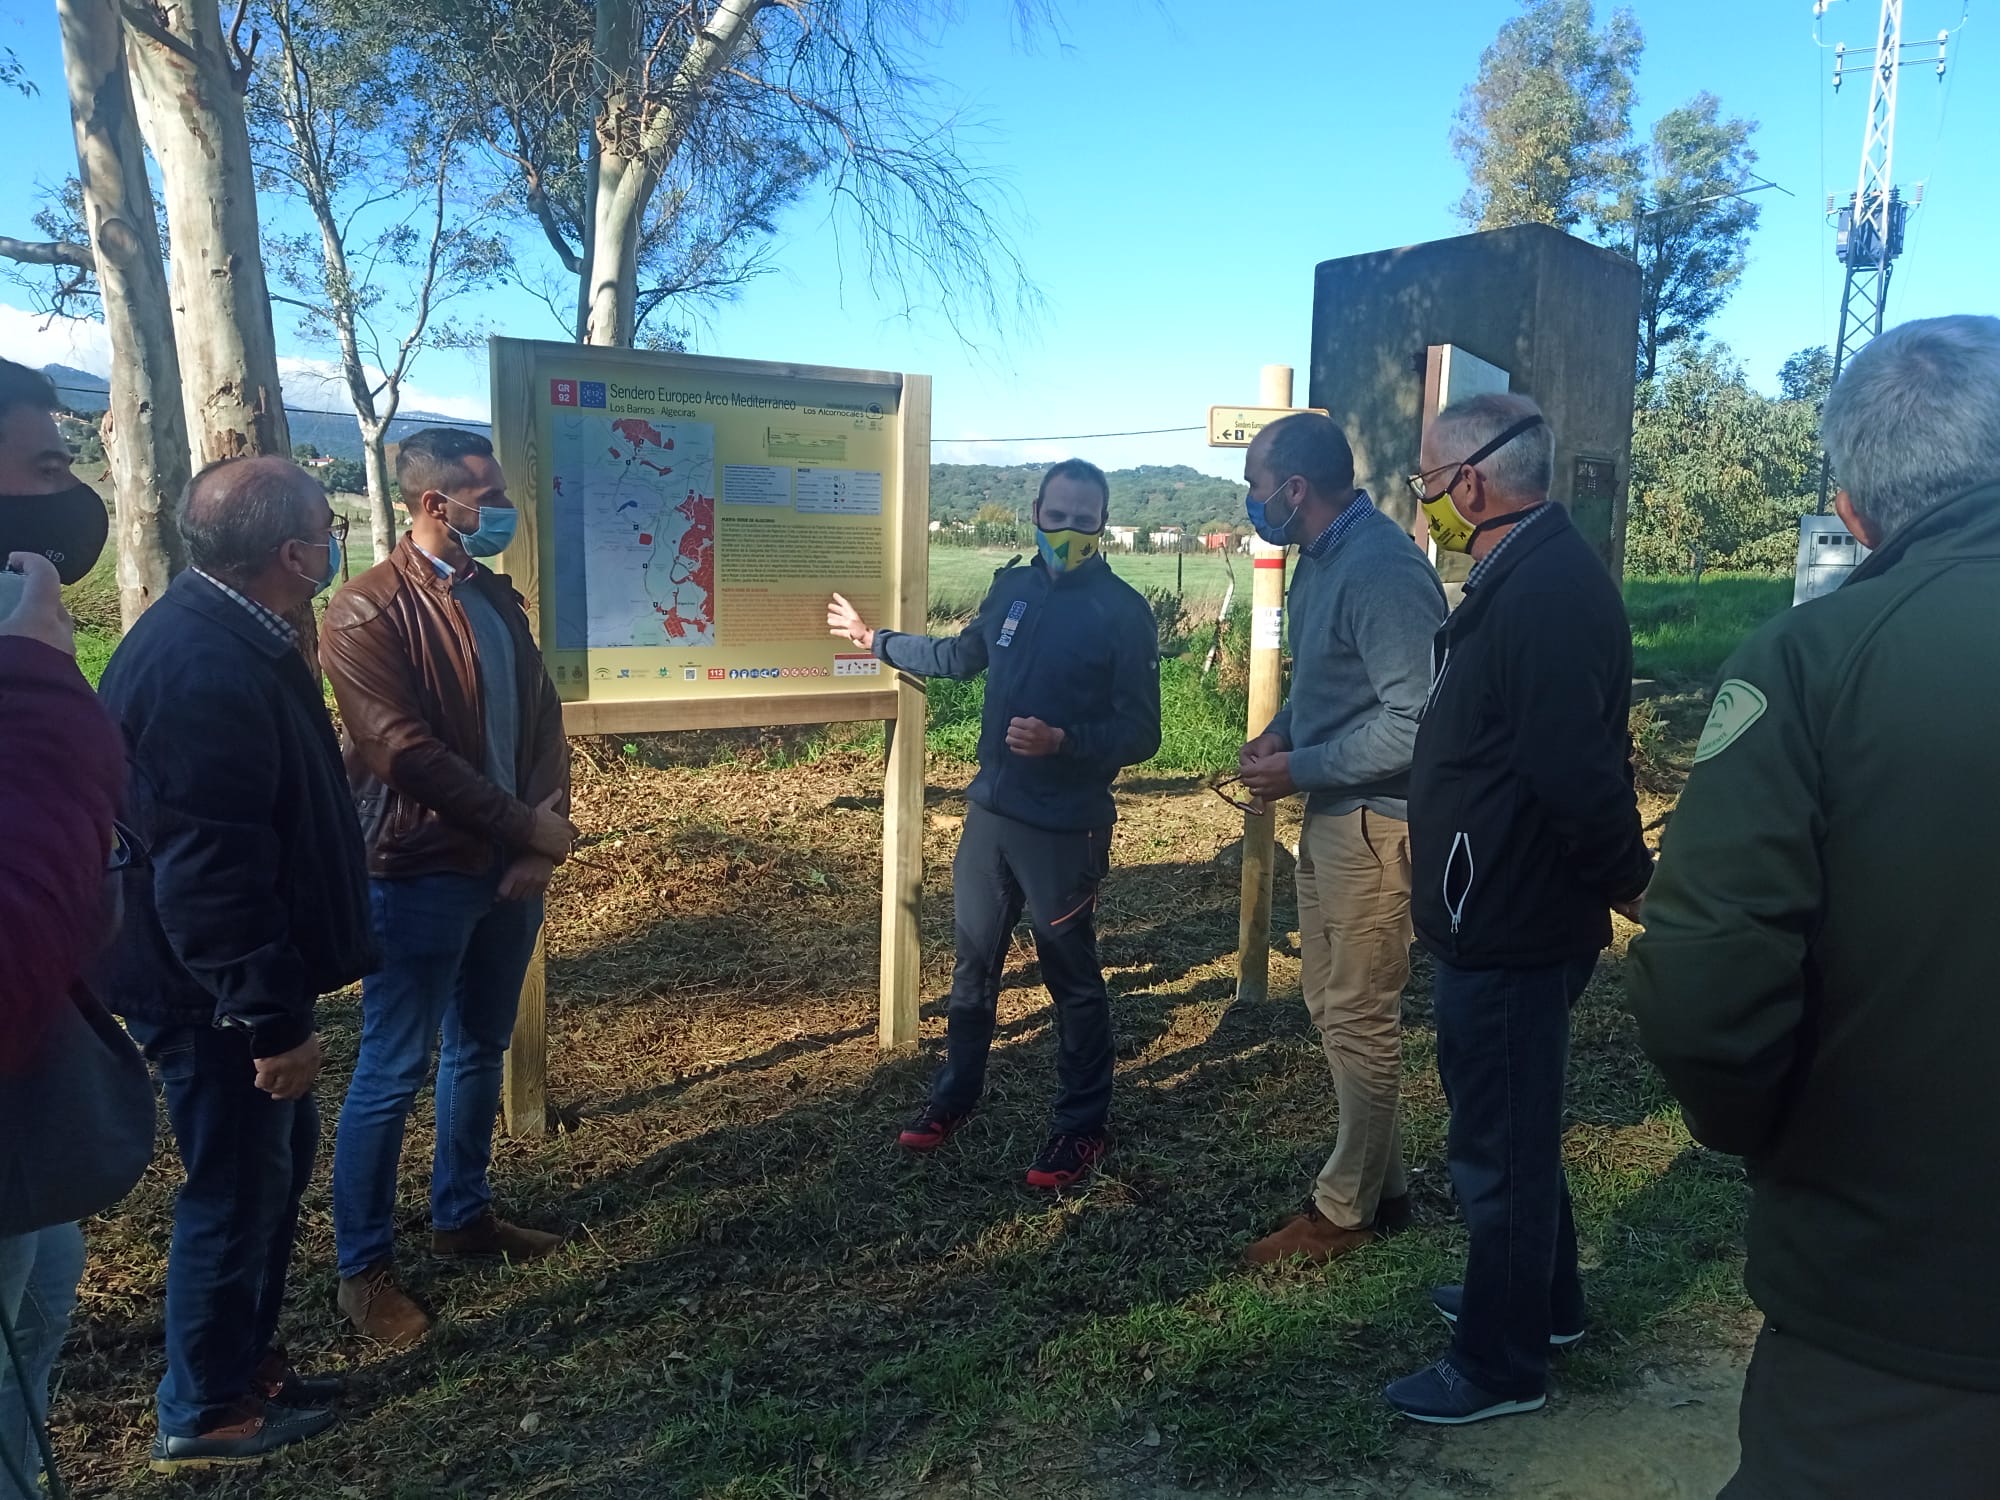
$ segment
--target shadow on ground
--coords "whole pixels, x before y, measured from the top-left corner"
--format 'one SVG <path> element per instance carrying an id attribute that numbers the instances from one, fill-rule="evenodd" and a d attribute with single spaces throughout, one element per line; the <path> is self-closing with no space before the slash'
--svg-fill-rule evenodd
<path id="1" fill-rule="evenodd" d="M 1242 1273 L 1240 1249 L 1298 1203 L 1334 1133 L 1325 1065 L 1299 1005 L 1289 939 L 1273 959 L 1272 1002 L 1233 1004 L 1238 816 L 1194 782 L 1131 793 L 1101 911 L 1121 1056 L 1114 1156 L 1089 1190 L 1055 1202 L 1023 1188 L 1019 1175 L 1041 1141 L 1052 1084 L 1052 1039 L 1025 928 L 1010 958 L 989 1093 L 980 1113 L 943 1153 L 918 1161 L 891 1148 L 894 1129 L 921 1098 L 939 1036 L 950 939 L 948 869 L 965 775 L 948 780 L 926 814 L 925 1037 L 916 1052 L 884 1057 L 873 1044 L 879 771 L 851 756 L 777 773 L 615 766 L 588 779 L 578 798 L 595 868 L 564 873 L 551 906 L 551 1088 L 576 1130 L 499 1148 L 494 1177 L 506 1211 L 529 1222 L 580 1226 L 558 1258 L 522 1268 L 448 1269 L 419 1255 L 431 1135 L 423 1104 L 403 1156 L 404 1272 L 442 1319 L 422 1349 L 389 1358 L 344 1335 L 329 1312 L 333 1257 L 323 1168 L 307 1208 L 286 1335 L 302 1364 L 347 1368 L 357 1383 L 341 1428 L 255 1476 L 160 1487 L 273 1497 L 1108 1493 L 1138 1483 L 1322 1483 L 1382 1459 L 1393 1441 L 1378 1386 L 1439 1351 L 1424 1292 L 1461 1250 L 1441 1161 L 1443 1126 L 1421 966 L 1406 997 L 1407 1129 L 1423 1228 L 1323 1272 Z M 1731 1308 L 1741 1181 L 1690 1143 L 1639 1062 L 1610 962 L 1579 1009 L 1570 1154 L 1601 1336 L 1568 1377 L 1581 1390 L 1617 1386 L 1663 1338 L 1697 1337 Z M 56 1418 L 83 1495 L 130 1494 L 149 1434 L 171 1170 L 161 1164 L 121 1212 L 99 1226 Z M 326 1006 L 329 1105 L 343 1087 L 359 1017 L 351 997 Z M 1285 864 L 1276 925 L 1294 922 Z"/>

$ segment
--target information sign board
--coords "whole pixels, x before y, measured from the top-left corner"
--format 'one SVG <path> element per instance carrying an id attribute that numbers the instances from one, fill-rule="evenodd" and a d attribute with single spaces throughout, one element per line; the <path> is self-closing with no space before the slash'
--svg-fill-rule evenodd
<path id="1" fill-rule="evenodd" d="M 495 338 L 491 350 L 496 448 L 523 519 L 515 542 L 499 563 L 525 595 L 571 732 L 621 732 L 894 717 L 891 673 L 870 655 L 827 635 L 827 596 L 840 591 L 874 624 L 921 630 L 928 498 L 929 384 L 927 377 Z"/>

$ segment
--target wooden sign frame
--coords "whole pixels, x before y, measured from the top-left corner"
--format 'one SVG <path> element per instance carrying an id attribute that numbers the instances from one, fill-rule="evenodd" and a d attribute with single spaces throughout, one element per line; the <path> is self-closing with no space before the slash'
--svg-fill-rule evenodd
<path id="1" fill-rule="evenodd" d="M 541 641 L 545 571 L 553 539 L 542 537 L 541 514 L 549 456 L 539 449 L 537 410 L 549 366 L 592 374 L 609 370 L 654 377 L 677 370 L 693 378 L 825 382 L 882 387 L 895 396 L 894 506 L 883 515 L 888 534 L 882 627 L 921 633 L 928 611 L 928 501 L 932 384 L 929 376 L 496 338 L 489 343 L 494 443 L 521 512 L 515 542 L 498 562 L 523 596 L 536 638 Z M 885 1049 L 914 1043 L 917 1027 L 926 714 L 924 691 L 906 679 L 885 674 L 880 685 L 819 692 L 729 693 L 696 699 L 568 701 L 563 722 L 568 734 L 618 734 L 871 720 L 884 721 L 886 738 L 878 1041 Z M 503 1106 L 509 1134 L 529 1137 L 546 1131 L 546 979 L 540 939 L 524 983 L 503 1086 Z"/>

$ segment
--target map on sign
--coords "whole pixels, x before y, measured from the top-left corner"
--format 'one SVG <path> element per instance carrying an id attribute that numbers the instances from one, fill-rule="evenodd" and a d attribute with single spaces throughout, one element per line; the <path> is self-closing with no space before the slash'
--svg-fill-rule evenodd
<path id="1" fill-rule="evenodd" d="M 715 430 L 713 424 L 581 413 L 560 415 L 554 422 L 552 464 L 556 530 L 567 543 L 556 550 L 558 645 L 572 648 L 651 647 L 707 647 L 715 644 Z"/>

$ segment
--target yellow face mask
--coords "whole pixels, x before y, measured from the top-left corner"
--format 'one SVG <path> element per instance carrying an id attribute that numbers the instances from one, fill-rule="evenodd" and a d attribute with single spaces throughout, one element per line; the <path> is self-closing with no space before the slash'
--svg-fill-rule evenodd
<path id="1" fill-rule="evenodd" d="M 1448 489 L 1439 495 L 1420 502 L 1420 508 L 1427 521 L 1429 537 L 1441 553 L 1468 553 L 1477 528 L 1460 514 Z"/>
<path id="2" fill-rule="evenodd" d="M 1510 524 L 1519 519 L 1518 513 L 1496 517 L 1474 524 L 1461 514 L 1452 498 L 1451 489 L 1458 477 L 1525 432 L 1544 424 L 1545 418 L 1538 413 L 1518 420 L 1452 468 L 1453 483 L 1436 495 L 1426 494 L 1426 478 L 1444 471 L 1435 469 L 1411 476 L 1409 482 L 1420 509 L 1428 524 L 1430 538 L 1440 552 L 1468 553 L 1476 535 L 1482 530 L 1493 526 Z"/>
<path id="3" fill-rule="evenodd" d="M 1075 568 L 1099 553 L 1102 533 L 1088 533 L 1071 529 L 1048 531 L 1038 528 L 1036 532 L 1037 550 L 1050 574 L 1055 575 Z"/>

